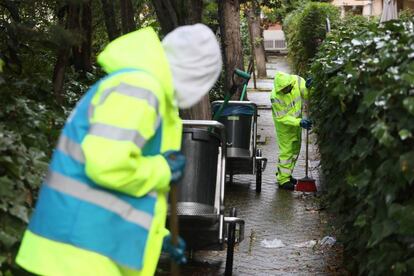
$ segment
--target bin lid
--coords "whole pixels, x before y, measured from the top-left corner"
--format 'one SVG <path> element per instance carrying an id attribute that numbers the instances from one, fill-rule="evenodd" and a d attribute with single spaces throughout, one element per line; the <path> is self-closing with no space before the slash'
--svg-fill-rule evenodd
<path id="1" fill-rule="evenodd" d="M 222 117 L 234 115 L 244 115 L 253 116 L 255 113 L 255 106 L 252 104 L 235 103 L 231 103 L 224 107 L 224 108 L 221 114 Z M 214 115 L 219 109 L 222 104 L 221 102 L 214 102 L 212 105 L 212 111 Z"/>
<path id="2" fill-rule="evenodd" d="M 209 141 L 213 139 L 214 138 L 218 140 L 220 143 L 221 139 L 219 134 L 218 134 L 214 131 L 210 131 L 206 129 L 199 128 L 193 127 L 184 127 L 183 130 L 183 134 L 189 133 L 193 134 L 192 135 L 193 140 L 200 140 Z"/>

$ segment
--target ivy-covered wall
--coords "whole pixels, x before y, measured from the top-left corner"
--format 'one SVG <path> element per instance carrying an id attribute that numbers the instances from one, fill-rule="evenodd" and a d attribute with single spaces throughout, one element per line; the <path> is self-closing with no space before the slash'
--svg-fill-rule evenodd
<path id="1" fill-rule="evenodd" d="M 414 19 L 392 21 L 380 26 L 377 22 L 353 17 L 327 37 L 312 65 L 312 72 L 314 83 L 311 107 L 312 117 L 315 121 L 321 158 L 321 165 L 325 178 L 330 206 L 342 231 L 342 240 L 345 245 L 345 263 L 353 275 L 414 275 Z"/>

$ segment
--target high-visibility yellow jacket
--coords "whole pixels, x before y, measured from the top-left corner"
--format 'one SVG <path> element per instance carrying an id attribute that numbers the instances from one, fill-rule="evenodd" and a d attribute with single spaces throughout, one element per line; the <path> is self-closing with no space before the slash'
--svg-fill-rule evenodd
<path id="1" fill-rule="evenodd" d="M 42 186 L 37 204 L 17 257 L 17 263 L 29 271 L 41 275 L 150 275 L 154 274 L 161 250 L 163 237 L 169 232 L 165 229 L 167 210 L 167 197 L 171 175 L 168 164 L 160 153 L 170 150 L 179 150 L 181 143 L 182 124 L 174 101 L 172 76 L 161 44 L 155 32 L 149 27 L 121 37 L 111 42 L 99 56 L 98 61 L 109 75 L 93 86 L 80 101 L 66 122 L 53 155 L 48 174 Z"/>

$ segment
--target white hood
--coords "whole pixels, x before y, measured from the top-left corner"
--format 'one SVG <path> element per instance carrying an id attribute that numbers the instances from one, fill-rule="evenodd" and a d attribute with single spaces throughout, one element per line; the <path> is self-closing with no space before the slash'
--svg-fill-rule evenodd
<path id="1" fill-rule="evenodd" d="M 175 90 L 175 95 L 179 108 L 183 109 L 191 107 L 199 101 L 209 91 L 216 81 L 221 72 L 222 62 L 220 47 L 214 34 L 208 27 L 202 24 L 196 24 L 176 28 L 165 37 L 162 42 L 171 69 Z"/>

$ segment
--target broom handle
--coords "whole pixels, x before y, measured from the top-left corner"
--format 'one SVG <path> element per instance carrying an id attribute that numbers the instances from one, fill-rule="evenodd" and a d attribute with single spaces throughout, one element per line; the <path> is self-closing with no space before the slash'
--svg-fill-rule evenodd
<path id="1" fill-rule="evenodd" d="M 309 140 L 309 131 L 310 130 L 306 129 L 306 162 L 305 166 L 306 178 L 308 178 L 308 156 Z M 309 98 L 306 102 L 306 117 L 308 120 L 309 116 Z"/>
<path id="2" fill-rule="evenodd" d="M 178 185 L 175 184 L 171 185 L 170 198 L 170 228 L 172 240 L 172 244 L 175 246 L 178 246 L 178 240 L 179 230 L 178 226 L 177 205 L 177 186 Z M 173 261 L 171 261 L 171 275 L 175 276 L 179 276 L 180 272 L 178 264 Z"/>
<path id="3" fill-rule="evenodd" d="M 305 166 L 306 170 L 305 168 L 306 174 L 306 178 L 308 178 L 308 155 L 309 139 L 309 131 L 307 128 L 306 133 L 306 162 Z"/>

